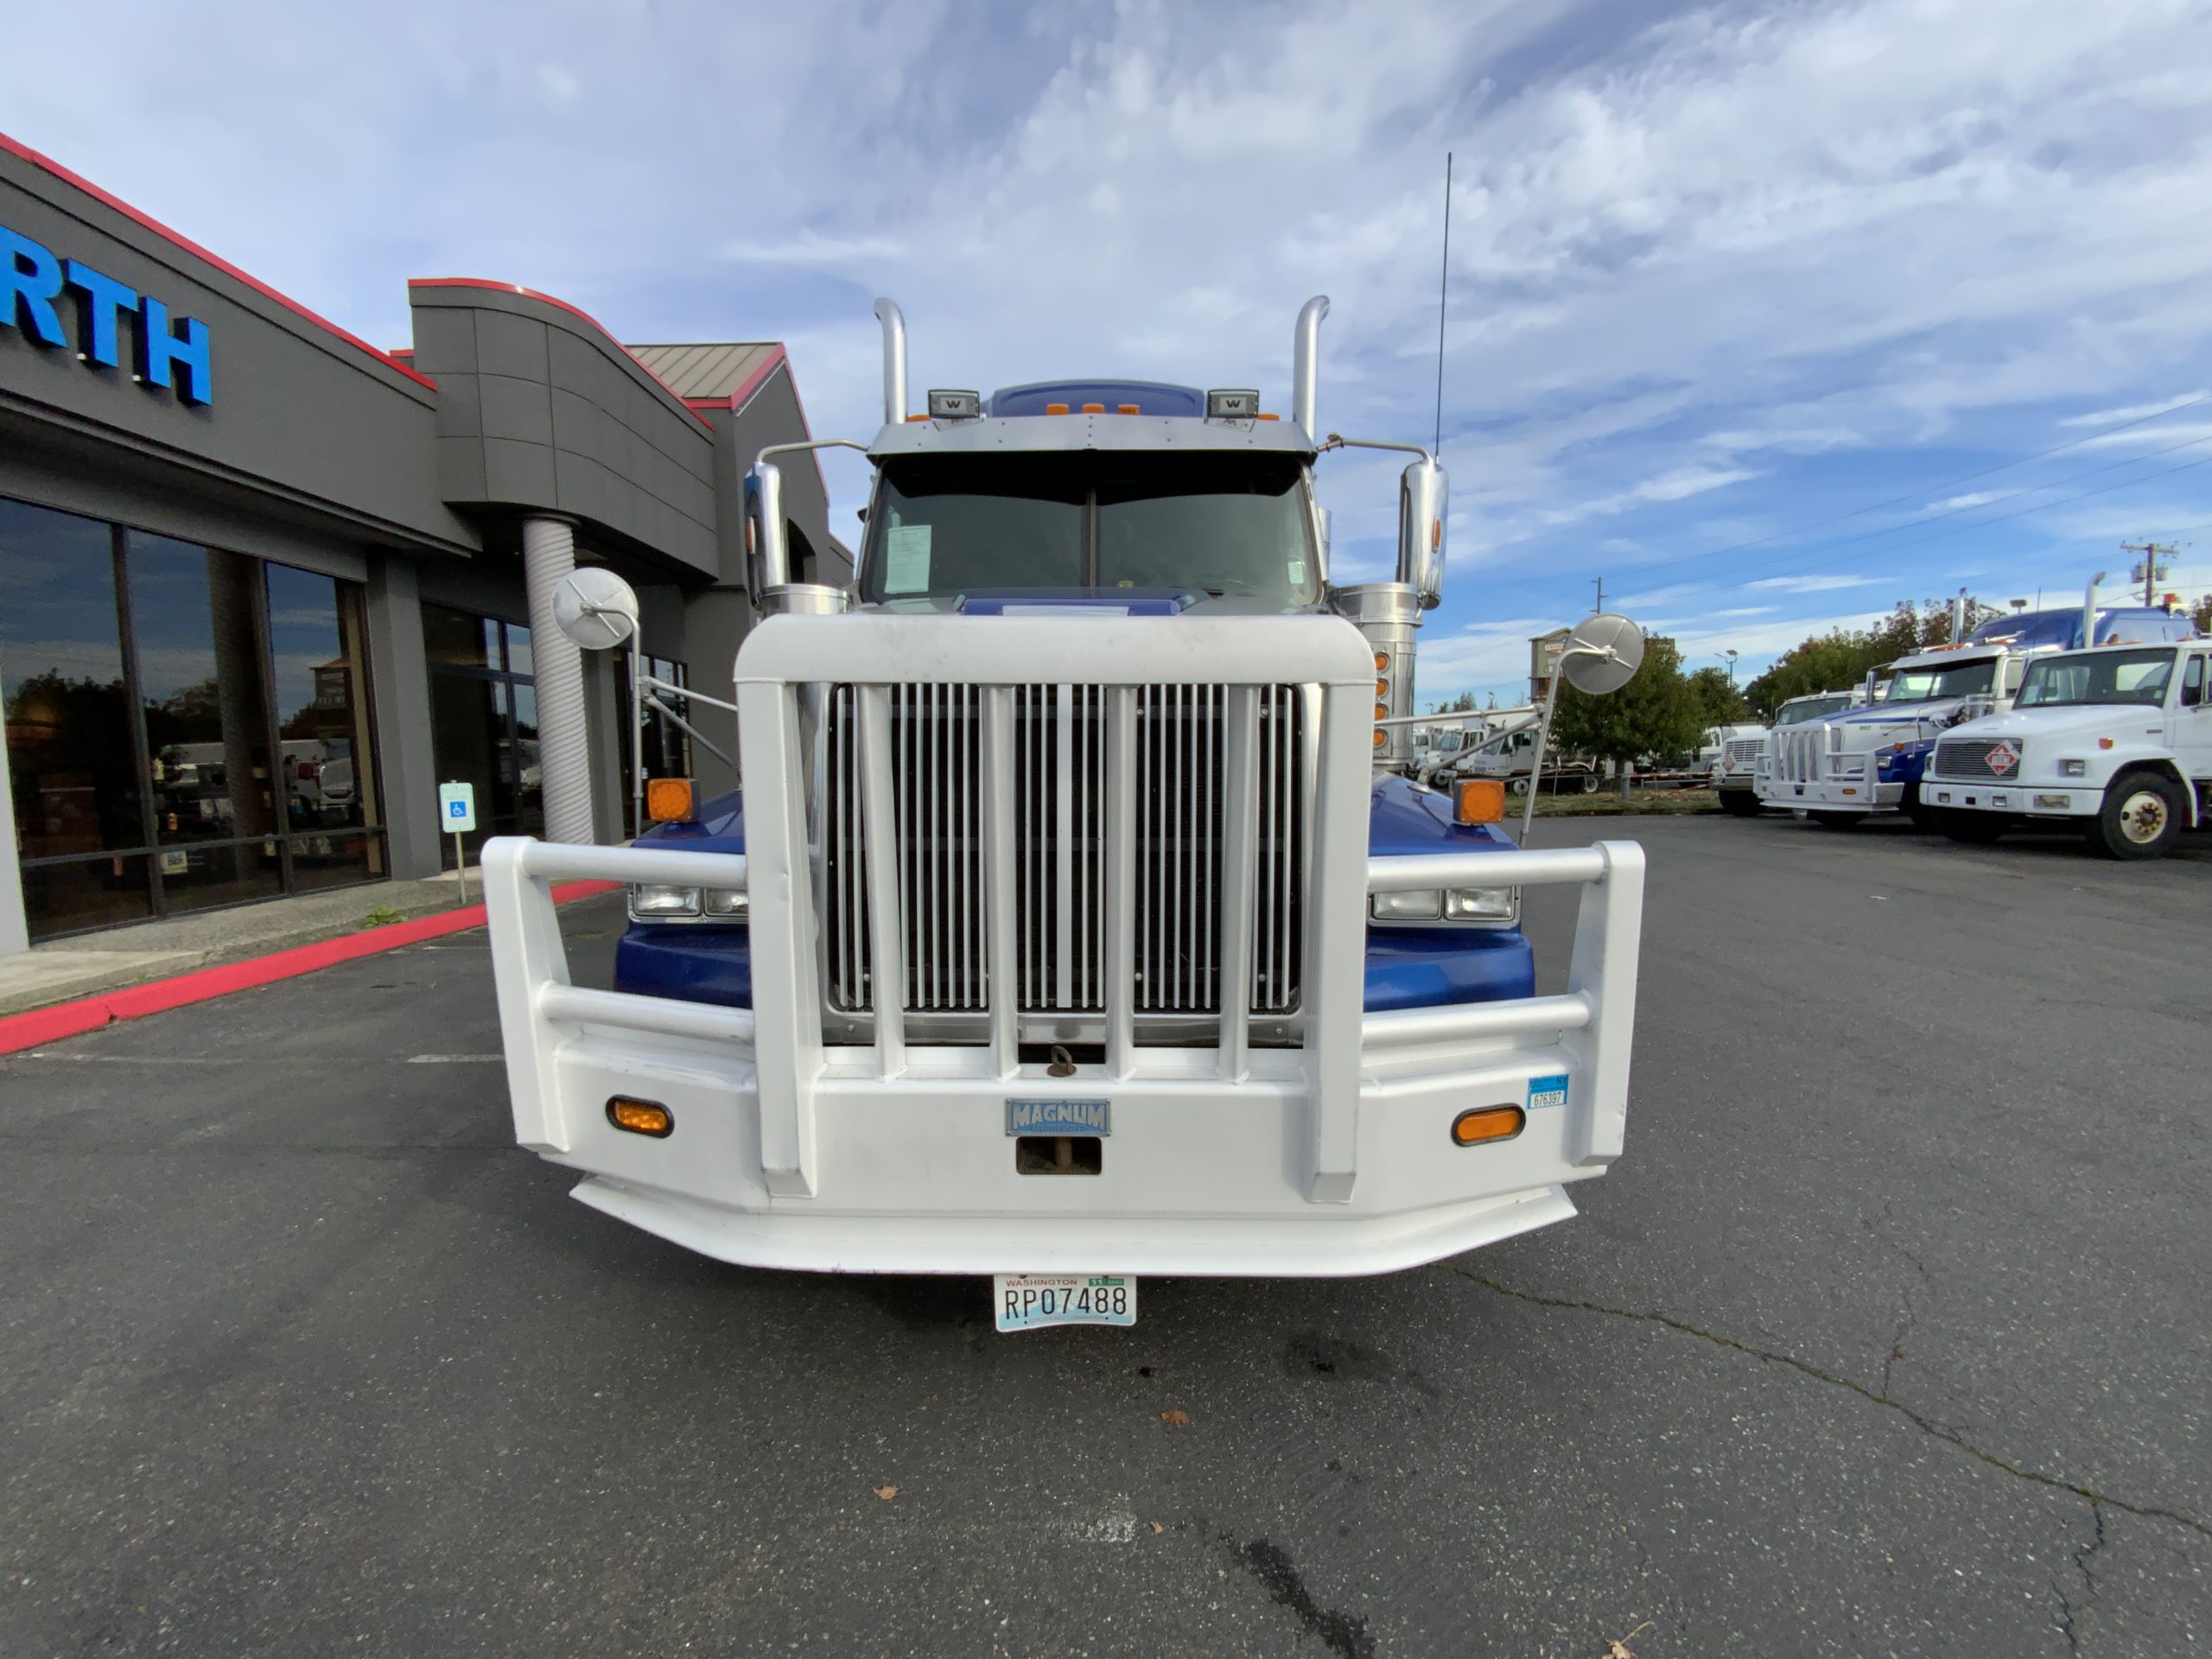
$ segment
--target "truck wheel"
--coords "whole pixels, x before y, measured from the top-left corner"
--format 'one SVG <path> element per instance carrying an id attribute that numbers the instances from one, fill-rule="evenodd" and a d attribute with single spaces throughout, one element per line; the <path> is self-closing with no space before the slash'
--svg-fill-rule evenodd
<path id="1" fill-rule="evenodd" d="M 1601 780 L 1595 772 L 1586 772 L 1579 774 L 1578 791 L 1586 795 L 1594 794 L 1600 789 Z"/>
<path id="2" fill-rule="evenodd" d="M 2162 856 L 2170 849 L 2189 817 L 2189 802 L 2181 787 L 2171 779 L 2156 772 L 2137 772 L 2123 775 L 2107 788 L 2103 806 L 2090 823 L 2087 835 L 2094 849 L 2118 860 L 2145 860 Z"/>
<path id="3" fill-rule="evenodd" d="M 1815 823 L 1827 829 L 1837 830 L 1855 829 L 1867 815 L 1863 812 L 1809 810 L 1808 815 Z"/>
<path id="4" fill-rule="evenodd" d="M 1529 792 L 1530 785 L 1529 779 L 1525 777 L 1516 777 L 1510 780 L 1508 786 L 1510 793 L 1516 796 L 1524 796 Z"/>
<path id="5" fill-rule="evenodd" d="M 1900 804 L 1916 827 L 1923 831 L 1935 831 L 1939 829 L 1938 809 L 1923 800 L 1918 785 L 1906 785 Z"/>
<path id="6" fill-rule="evenodd" d="M 2013 825 L 2012 820 L 2004 815 L 1989 811 L 1955 810 L 1937 810 L 1936 827 L 1946 836 L 1955 842 L 1969 845 L 1987 845 L 1996 843 Z"/>
<path id="7" fill-rule="evenodd" d="M 1756 794 L 1751 791 L 1734 790 L 1725 790 L 1719 792 L 1719 803 L 1724 810 L 1733 817 L 1758 817 L 1764 809 Z"/>

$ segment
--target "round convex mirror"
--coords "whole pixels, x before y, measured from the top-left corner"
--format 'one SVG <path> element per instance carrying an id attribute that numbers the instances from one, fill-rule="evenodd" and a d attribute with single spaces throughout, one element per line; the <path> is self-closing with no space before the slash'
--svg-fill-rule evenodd
<path id="1" fill-rule="evenodd" d="M 1618 690 L 1631 680 L 1640 666 L 1644 653 L 1645 638 L 1638 626 L 1622 614 L 1600 613 L 1586 618 L 1572 630 L 1560 658 L 1559 671 L 1571 686 L 1588 696 L 1605 696 Z"/>
<path id="2" fill-rule="evenodd" d="M 636 594 L 627 582 L 608 569 L 585 566 L 573 571 L 560 581 L 554 594 L 555 620 L 563 634 L 580 647 L 594 651 L 614 648 L 631 639 L 638 626 L 639 605 Z"/>

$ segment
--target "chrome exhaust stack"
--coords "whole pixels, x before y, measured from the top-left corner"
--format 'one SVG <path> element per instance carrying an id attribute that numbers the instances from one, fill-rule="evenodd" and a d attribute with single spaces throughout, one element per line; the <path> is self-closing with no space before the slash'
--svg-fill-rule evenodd
<path id="1" fill-rule="evenodd" d="M 1319 435 L 1317 422 L 1319 334 L 1321 322 L 1331 307 L 1326 296 L 1317 296 L 1306 302 L 1299 315 L 1295 329 L 1291 417 L 1309 436 L 1318 442 Z"/>
<path id="2" fill-rule="evenodd" d="M 881 324 L 883 340 L 883 385 L 886 425 L 903 424 L 907 410 L 907 355 L 906 327 L 899 306 L 888 297 L 879 297 L 874 303 L 874 313 Z"/>

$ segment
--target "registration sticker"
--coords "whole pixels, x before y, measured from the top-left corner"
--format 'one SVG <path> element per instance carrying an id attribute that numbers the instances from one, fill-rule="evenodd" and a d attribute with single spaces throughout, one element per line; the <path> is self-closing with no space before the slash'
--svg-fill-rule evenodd
<path id="1" fill-rule="evenodd" d="M 1136 1316 L 1136 1280 L 1131 1276 L 1001 1274 L 994 1276 L 993 1291 L 996 1330 L 1003 1332 L 1067 1325 L 1134 1325 Z"/>
<path id="2" fill-rule="evenodd" d="M 1530 1077 L 1528 1087 L 1527 1106 L 1529 1110 L 1551 1107 L 1562 1107 L 1567 1103 L 1569 1081 L 1567 1073 Z"/>

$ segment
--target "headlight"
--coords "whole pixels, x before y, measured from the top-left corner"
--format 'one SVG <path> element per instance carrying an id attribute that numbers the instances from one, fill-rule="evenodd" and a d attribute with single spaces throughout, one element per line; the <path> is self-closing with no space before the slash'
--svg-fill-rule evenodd
<path id="1" fill-rule="evenodd" d="M 1510 921 L 1517 914 L 1517 890 L 1512 887 L 1456 889 L 1446 893 L 1446 913 L 1448 919 L 1476 921 Z"/>
<path id="2" fill-rule="evenodd" d="M 2081 778 L 2086 776 L 2087 764 L 2084 759 L 2061 759 L 2058 763 L 2057 770 L 2060 776 L 2072 778 Z"/>
<path id="3" fill-rule="evenodd" d="M 1518 916 L 1518 892 L 1515 887 L 1445 890 L 1414 890 L 1379 893 L 1370 895 L 1370 918 L 1378 923 L 1401 924 L 1446 922 L 1510 925 Z"/>
<path id="4" fill-rule="evenodd" d="M 628 892 L 630 914 L 635 918 L 641 919 L 698 916 L 701 912 L 701 895 L 699 888 L 658 884 L 632 884 Z"/>
<path id="5" fill-rule="evenodd" d="M 1373 893 L 1370 897 L 1370 916 L 1377 921 L 1399 921 L 1436 920 L 1441 918 L 1444 895 L 1437 890 L 1408 890 Z"/>
<path id="6" fill-rule="evenodd" d="M 708 889 L 703 893 L 703 912 L 708 918 L 742 920 L 747 918 L 749 910 L 748 896 L 745 891 Z"/>

